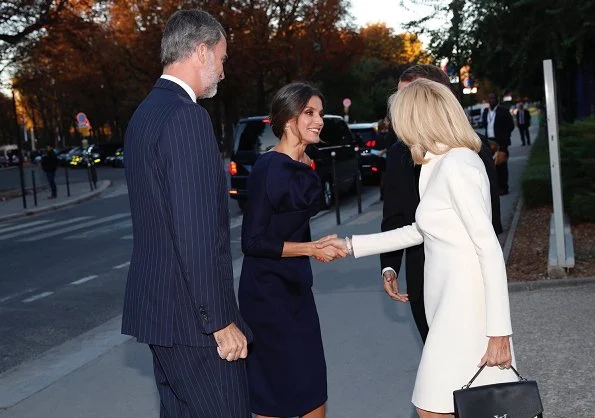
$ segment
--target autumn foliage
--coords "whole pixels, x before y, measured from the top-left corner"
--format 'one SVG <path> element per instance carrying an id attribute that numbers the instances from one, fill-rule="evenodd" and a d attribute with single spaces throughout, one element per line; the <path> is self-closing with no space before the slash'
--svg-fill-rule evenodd
<path id="1" fill-rule="evenodd" d="M 354 103 L 351 117 L 360 120 L 372 120 L 382 117 L 386 109 L 386 98 L 394 88 L 399 74 L 410 63 L 431 61 L 414 34 L 394 34 L 388 27 L 379 24 L 356 28 L 347 10 L 348 2 L 336 0 L 284 1 L 266 0 L 238 1 L 122 0 L 112 1 L 71 0 L 62 5 L 58 17 L 44 25 L 42 30 L 26 35 L 10 55 L 14 72 L 13 85 L 18 94 L 19 107 L 30 125 L 35 127 L 41 142 L 52 143 L 60 135 L 68 145 L 79 142 L 73 127 L 75 113 L 84 111 L 93 125 L 93 139 L 100 141 L 120 141 L 132 112 L 147 93 L 161 73 L 159 54 L 161 32 L 171 14 L 181 8 L 201 7 L 218 18 L 227 31 L 229 59 L 225 68 L 226 76 L 216 97 L 203 103 L 210 112 L 216 133 L 228 148 L 235 123 L 240 117 L 267 113 L 270 98 L 279 87 L 293 80 L 304 80 L 317 84 L 327 97 L 327 113 L 342 113 L 341 100 L 349 96 Z"/>

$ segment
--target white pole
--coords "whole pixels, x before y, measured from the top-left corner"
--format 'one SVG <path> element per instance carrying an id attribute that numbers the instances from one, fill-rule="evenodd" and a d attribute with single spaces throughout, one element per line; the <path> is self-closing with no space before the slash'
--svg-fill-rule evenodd
<path id="1" fill-rule="evenodd" d="M 546 102 L 549 150 L 551 175 L 553 206 L 554 226 L 556 243 L 557 263 L 558 267 L 566 267 L 566 252 L 564 232 L 564 213 L 562 193 L 560 165 L 560 157 L 558 133 L 558 126 L 557 107 L 554 72 L 552 60 L 544 60 L 543 64 Z"/>
<path id="2" fill-rule="evenodd" d="M 36 150 L 35 140 L 34 129 L 32 126 L 31 131 L 31 150 L 34 151 Z"/>

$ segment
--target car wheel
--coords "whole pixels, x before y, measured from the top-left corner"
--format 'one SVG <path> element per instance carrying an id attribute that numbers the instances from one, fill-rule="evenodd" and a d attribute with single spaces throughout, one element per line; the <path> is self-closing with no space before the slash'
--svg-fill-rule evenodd
<path id="1" fill-rule="evenodd" d="M 331 184 L 329 180 L 325 180 L 323 183 L 322 198 L 322 203 L 324 208 L 328 208 L 332 206 L 333 202 L 333 189 Z"/>

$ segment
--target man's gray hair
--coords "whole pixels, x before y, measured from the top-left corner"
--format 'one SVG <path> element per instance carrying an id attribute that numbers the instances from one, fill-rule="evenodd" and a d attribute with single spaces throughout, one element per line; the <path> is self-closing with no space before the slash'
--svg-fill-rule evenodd
<path id="1" fill-rule="evenodd" d="M 226 36 L 225 30 L 219 22 L 210 14 L 204 11 L 197 9 L 190 10 L 180 10 L 174 13 L 168 21 L 164 31 L 161 43 L 161 63 L 165 66 L 188 58 L 196 49 L 199 44 L 204 43 L 211 48 Z"/>

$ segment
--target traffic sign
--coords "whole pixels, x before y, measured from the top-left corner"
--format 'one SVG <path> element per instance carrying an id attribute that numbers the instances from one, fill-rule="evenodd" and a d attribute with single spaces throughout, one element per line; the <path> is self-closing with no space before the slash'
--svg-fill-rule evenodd
<path id="1" fill-rule="evenodd" d="M 344 107 L 348 108 L 349 107 L 350 107 L 352 103 L 350 99 L 348 98 L 344 98 L 342 103 Z"/>
<path id="2" fill-rule="evenodd" d="M 87 117 L 83 112 L 79 112 L 76 116 L 77 126 L 79 129 L 86 128 L 90 129 L 91 128 L 90 123 Z"/>

